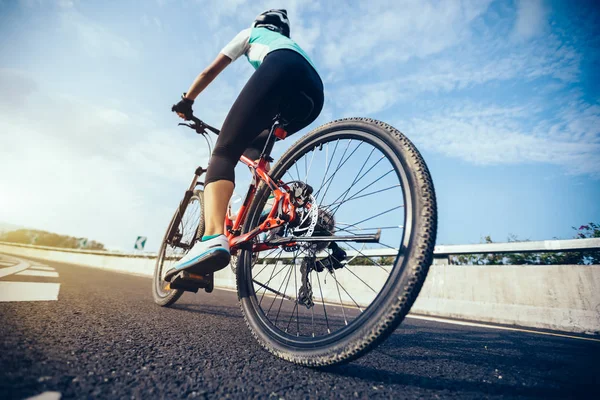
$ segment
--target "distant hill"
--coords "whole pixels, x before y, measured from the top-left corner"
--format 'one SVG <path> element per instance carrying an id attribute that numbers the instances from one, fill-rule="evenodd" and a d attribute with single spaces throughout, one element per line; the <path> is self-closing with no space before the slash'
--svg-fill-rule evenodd
<path id="1" fill-rule="evenodd" d="M 1 222 L 0 223 L 0 234 L 6 232 L 12 231 L 25 228 L 22 226 Z"/>
<path id="2" fill-rule="evenodd" d="M 0 233 L 0 241 L 25 244 L 33 244 L 41 246 L 57 247 L 62 248 L 82 248 L 94 250 L 105 250 L 104 244 L 85 238 L 78 238 L 39 230 L 25 229 L 19 229 Z"/>

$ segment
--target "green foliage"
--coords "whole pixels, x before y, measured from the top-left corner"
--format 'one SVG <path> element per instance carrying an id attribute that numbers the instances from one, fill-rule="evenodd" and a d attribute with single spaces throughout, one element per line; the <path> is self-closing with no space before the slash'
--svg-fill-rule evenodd
<path id="1" fill-rule="evenodd" d="M 600 264 L 600 251 L 584 251 L 580 252 L 555 252 L 533 253 L 518 253 L 501 255 L 497 254 L 476 254 L 453 256 L 450 257 L 451 263 L 455 265 L 568 265 L 575 264 L 579 265 Z M 578 227 L 572 227 L 576 232 L 575 239 L 596 238 L 600 238 L 600 225 L 592 223 Z M 519 242 L 518 238 L 514 235 L 510 235 L 507 242 Z M 489 235 L 484 238 L 485 243 L 494 243 Z"/>
<path id="2" fill-rule="evenodd" d="M 0 241 L 25 244 L 32 244 L 42 246 L 66 248 L 80 248 L 80 238 L 57 234 L 44 231 L 24 229 L 17 230 L 0 234 Z M 105 250 L 104 244 L 88 240 L 84 248 L 94 250 Z"/>
<path id="3" fill-rule="evenodd" d="M 394 261 L 394 257 L 357 257 L 351 261 L 348 265 L 355 265 L 372 266 L 378 264 L 384 266 L 388 265 L 392 265 Z"/>

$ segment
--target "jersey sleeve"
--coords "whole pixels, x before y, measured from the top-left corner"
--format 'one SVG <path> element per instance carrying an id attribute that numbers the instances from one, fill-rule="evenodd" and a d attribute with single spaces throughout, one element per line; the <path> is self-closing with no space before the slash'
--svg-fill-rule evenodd
<path id="1" fill-rule="evenodd" d="M 251 28 L 243 30 L 239 33 L 222 49 L 220 53 L 230 58 L 233 62 L 247 51 L 249 46 L 249 41 L 251 32 Z"/>

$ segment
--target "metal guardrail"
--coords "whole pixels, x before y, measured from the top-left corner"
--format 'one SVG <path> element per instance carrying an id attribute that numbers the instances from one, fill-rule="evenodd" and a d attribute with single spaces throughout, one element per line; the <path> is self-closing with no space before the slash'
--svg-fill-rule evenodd
<path id="1" fill-rule="evenodd" d="M 557 252 L 587 251 L 596 250 L 600 250 L 600 238 L 589 238 L 585 239 L 554 240 L 480 244 L 450 245 L 441 245 L 435 246 L 434 253 L 435 258 L 446 258 L 452 255 L 473 254 L 490 254 L 495 253 L 499 254 L 520 253 Z M 0 244 L 18 247 L 26 247 L 57 251 L 88 254 L 105 255 L 124 257 L 134 257 L 149 258 L 156 257 L 156 253 L 129 253 L 106 251 L 69 249 L 4 242 L 0 242 Z M 357 252 L 353 250 L 347 251 L 348 256 L 371 257 L 376 257 L 397 256 L 398 249 L 365 249 Z M 277 257 L 280 259 L 291 259 L 294 257 L 292 253 L 285 253 Z"/>
<path id="2" fill-rule="evenodd" d="M 589 238 L 587 239 L 551 240 L 541 241 L 512 242 L 457 245 L 437 245 L 434 249 L 434 257 L 440 259 L 446 258 L 453 255 L 476 254 L 486 254 L 495 253 L 499 254 L 522 253 L 557 252 L 600 250 L 600 238 Z M 398 249 L 366 249 L 359 252 L 355 251 L 347 251 L 348 256 L 371 257 L 383 257 L 390 256 L 394 257 L 398 254 Z M 293 258 L 293 254 L 285 254 L 277 258 L 289 259 Z"/>

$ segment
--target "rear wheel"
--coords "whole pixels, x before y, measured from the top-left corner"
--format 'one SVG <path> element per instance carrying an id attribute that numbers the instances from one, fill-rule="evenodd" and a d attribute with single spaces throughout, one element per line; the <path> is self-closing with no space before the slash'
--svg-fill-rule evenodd
<path id="1" fill-rule="evenodd" d="M 436 201 L 431 177 L 423 159 L 412 143 L 401 133 L 389 125 L 371 119 L 347 119 L 326 124 L 302 138 L 283 155 L 271 173 L 273 180 L 312 186 L 314 192 L 306 197 L 312 206 L 299 211 L 300 222 L 279 231 L 280 236 L 346 236 L 381 233 L 380 243 L 337 242 L 303 243 L 291 248 L 277 248 L 260 254 L 258 258 L 249 249 L 241 252 L 237 270 L 237 281 L 241 307 L 249 328 L 262 346 L 272 353 L 291 362 L 311 366 L 323 366 L 346 362 L 361 356 L 389 336 L 409 311 L 421 288 L 432 260 L 437 226 Z M 270 192 L 262 186 L 250 208 L 244 231 L 248 232 L 257 226 Z"/>
<path id="2" fill-rule="evenodd" d="M 179 212 L 179 207 L 175 212 L 163 241 L 158 255 L 153 278 L 153 296 L 156 303 L 162 306 L 169 306 L 175 303 L 184 292 L 183 290 L 175 289 L 170 289 L 168 282 L 163 279 L 166 272 L 172 268 L 174 264 L 186 254 L 193 245 L 197 239 L 201 238 L 204 233 L 205 224 L 203 200 L 203 192 L 199 190 L 195 190 L 186 205 L 184 213 L 172 238 L 169 239 L 168 236 Z"/>

